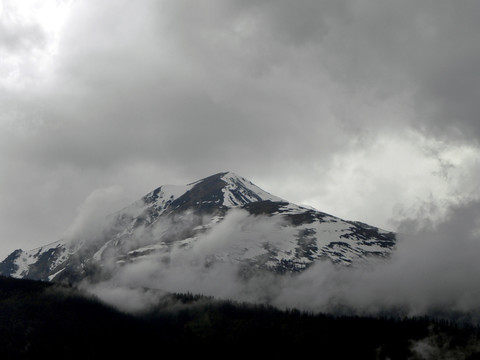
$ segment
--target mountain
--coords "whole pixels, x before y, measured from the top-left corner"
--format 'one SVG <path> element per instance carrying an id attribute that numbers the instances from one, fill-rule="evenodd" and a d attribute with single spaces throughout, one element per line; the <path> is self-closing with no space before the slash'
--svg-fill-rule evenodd
<path id="1" fill-rule="evenodd" d="M 0 263 L 0 275 L 23 278 L 74 283 L 86 278 L 93 280 L 107 276 L 120 267 L 154 257 L 162 262 L 168 262 L 173 253 L 193 254 L 208 267 L 215 263 L 224 262 L 237 264 L 245 270 L 264 270 L 279 273 L 303 271 L 317 261 L 329 261 L 341 265 L 348 265 L 368 261 L 372 258 L 388 258 L 395 246 L 395 234 L 359 222 L 349 221 L 309 208 L 293 204 L 261 189 L 246 179 L 232 172 L 222 172 L 183 186 L 171 185 L 160 186 L 129 206 L 107 217 L 101 231 L 81 231 L 68 239 L 63 239 L 29 251 L 16 250 Z"/>

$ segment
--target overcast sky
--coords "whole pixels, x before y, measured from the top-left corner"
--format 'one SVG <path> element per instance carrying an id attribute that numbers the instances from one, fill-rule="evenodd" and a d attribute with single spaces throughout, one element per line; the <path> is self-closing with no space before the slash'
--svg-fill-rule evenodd
<path id="1" fill-rule="evenodd" d="M 18 248 L 31 249 L 58 239 L 73 226 L 85 210 L 94 209 L 98 216 L 120 209 L 162 184 L 185 184 L 218 172 L 230 170 L 244 176 L 265 190 L 297 204 L 305 204 L 346 219 L 359 220 L 394 231 L 405 217 L 440 218 L 446 209 L 479 200 L 480 162 L 480 2 L 476 0 L 295 0 L 216 0 L 66 1 L 2 0 L 0 7 L 0 259 Z"/>

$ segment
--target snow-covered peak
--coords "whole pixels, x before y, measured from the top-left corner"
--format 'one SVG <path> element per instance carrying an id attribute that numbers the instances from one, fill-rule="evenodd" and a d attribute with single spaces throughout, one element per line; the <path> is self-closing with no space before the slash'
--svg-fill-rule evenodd
<path id="1" fill-rule="evenodd" d="M 139 208 L 142 212 L 147 208 L 154 208 L 156 212 L 173 211 L 182 211 L 193 208 L 205 207 L 212 209 L 216 206 L 221 206 L 229 208 L 241 206 L 255 202 L 268 200 L 275 202 L 284 202 L 286 201 L 265 191 L 254 184 L 245 178 L 233 172 L 229 171 L 215 174 L 210 176 L 182 186 L 174 185 L 165 185 L 161 186 L 145 196 Z"/>
<path id="2" fill-rule="evenodd" d="M 161 186 L 145 196 L 143 199 L 146 203 L 155 203 L 159 207 L 164 208 L 177 199 L 183 195 L 192 188 L 195 184 L 189 184 L 187 185 L 165 185 Z"/>
<path id="3" fill-rule="evenodd" d="M 159 187 L 132 204 L 105 219 L 105 228 L 99 233 L 91 233 L 88 238 L 61 240 L 30 251 L 17 250 L 0 263 L 0 275 L 56 281 L 77 281 L 102 268 L 111 268 L 111 259 L 120 267 L 153 254 L 166 257 L 172 249 L 191 250 L 193 244 L 211 233 L 218 226 L 223 234 L 226 226 L 221 224 L 228 217 L 228 226 L 236 240 L 208 254 L 208 261 L 234 261 L 274 271 L 303 271 L 315 261 L 329 259 L 335 263 L 347 264 L 371 257 L 388 257 L 395 245 L 395 235 L 365 224 L 343 220 L 316 210 L 288 202 L 263 190 L 245 178 L 233 172 L 221 172 L 183 186 L 165 185 Z M 255 219 L 247 232 L 243 230 L 243 214 L 254 215 Z M 242 208 L 245 212 L 229 212 L 231 208 Z"/>
<path id="4" fill-rule="evenodd" d="M 284 200 L 265 191 L 243 177 L 233 172 L 225 172 L 221 178 L 226 184 L 222 190 L 224 197 L 223 205 L 229 207 L 241 206 L 252 202 L 268 200 L 277 202 Z"/>
<path id="5" fill-rule="evenodd" d="M 178 198 L 183 195 L 193 187 L 192 185 L 165 185 L 161 187 L 160 196 L 162 198 L 166 200 L 172 200 L 172 201 Z"/>

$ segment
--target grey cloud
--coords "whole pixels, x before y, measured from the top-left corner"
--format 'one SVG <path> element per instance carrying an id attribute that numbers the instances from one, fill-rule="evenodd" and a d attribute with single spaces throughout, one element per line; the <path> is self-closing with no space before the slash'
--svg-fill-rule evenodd
<path id="1" fill-rule="evenodd" d="M 464 139 L 470 140 L 478 138 L 477 115 L 478 79 L 479 50 L 477 34 L 479 30 L 477 19 L 480 12 L 479 4 L 472 1 L 452 4 L 448 1 L 408 1 L 320 2 L 300 1 L 290 6 L 282 2 L 261 2 L 256 6 L 249 5 L 242 6 L 232 1 L 241 11 L 242 16 L 262 19 L 253 36 L 241 44 L 247 47 L 265 45 L 272 55 L 271 68 L 293 65 L 287 62 L 292 51 L 287 45 L 309 44 L 307 47 L 295 47 L 295 55 L 309 54 L 316 63 L 317 69 L 324 69 L 335 82 L 344 87 L 354 97 L 371 92 L 372 100 L 380 102 L 406 91 L 411 92 L 412 100 L 416 110 L 412 125 L 441 137 L 455 136 L 459 132 Z M 348 114 L 350 123 L 363 122 L 372 125 L 372 119 L 360 119 L 353 111 Z M 266 53 L 259 51 L 251 58 L 260 58 Z M 393 126 L 388 122 L 382 126 Z M 304 71 L 312 71 L 311 66 Z"/>
<path id="2" fill-rule="evenodd" d="M 254 217 L 242 210 L 232 210 L 219 225 L 210 232 L 201 236 L 191 245 L 174 244 L 170 252 L 160 252 L 141 258 L 134 262 L 120 265 L 106 259 L 109 265 L 110 279 L 99 283 L 84 282 L 81 286 L 88 291 L 92 292 L 104 300 L 119 306 L 123 310 L 143 310 L 154 304 L 167 292 L 190 292 L 214 296 L 224 299 L 234 299 L 257 302 L 272 296 L 266 289 L 274 289 L 273 277 L 267 274 L 250 281 L 244 281 L 240 275 L 240 264 L 229 261 L 235 258 L 235 244 L 238 244 L 238 251 L 242 251 L 243 247 L 256 240 L 276 242 L 274 229 L 278 224 L 264 217 Z M 133 241 L 146 245 L 152 243 L 152 233 L 161 233 L 165 224 L 159 223 L 150 231 L 138 231 Z M 178 232 L 183 227 L 188 227 L 193 218 L 187 212 L 179 224 Z M 266 235 L 264 239 L 253 239 L 248 236 L 253 233 Z M 234 248 L 234 252 L 227 255 L 229 259 L 225 259 L 225 250 Z"/>
<path id="3" fill-rule="evenodd" d="M 306 293 L 312 295 L 301 300 L 303 305 L 315 307 L 315 303 L 326 309 L 331 305 L 343 304 L 367 313 L 373 313 L 391 308 L 403 309 L 410 315 L 419 315 L 427 313 L 453 313 L 458 312 L 467 318 L 471 315 L 474 322 L 479 320 L 473 316 L 478 309 L 477 299 L 480 291 L 477 282 L 478 267 L 475 257 L 479 250 L 479 232 L 478 221 L 480 208 L 477 201 L 452 210 L 447 219 L 440 224 L 423 223 L 413 219 L 402 224 L 400 232 L 398 247 L 391 260 L 385 263 L 373 266 L 369 269 L 360 269 L 349 271 L 331 269 L 325 277 L 325 281 L 315 282 L 312 272 L 309 279 L 314 286 Z M 331 302 L 319 302 L 314 292 L 326 295 Z M 310 304 L 304 301 L 312 300 Z"/>
<path id="4" fill-rule="evenodd" d="M 412 125 L 428 134 L 444 138 L 458 138 L 469 141 L 478 139 L 479 131 L 476 115 L 478 111 L 477 102 L 473 100 L 478 91 L 478 59 L 480 54 L 477 35 L 479 28 L 476 19 L 480 11 L 479 3 L 469 1 L 461 4 L 445 1 L 397 2 L 389 1 L 380 3 L 369 1 L 359 6 L 351 24 L 346 24 L 345 30 L 339 29 L 345 41 L 339 38 L 332 45 L 334 49 L 344 50 L 343 55 L 351 59 L 342 69 L 362 86 L 369 82 L 380 90 L 380 94 L 394 94 L 405 89 L 412 91 L 415 114 Z M 340 54 L 335 52 L 335 59 Z"/>
<path id="5" fill-rule="evenodd" d="M 269 273 L 253 272 L 248 277 L 240 276 L 240 265 L 225 261 L 208 261 L 209 256 L 215 253 L 221 257 L 225 244 L 245 243 L 249 230 L 262 230 L 268 238 L 264 241 L 274 241 L 275 227 L 279 225 L 262 217 L 254 217 L 239 211 L 229 213 L 221 226 L 201 236 L 188 250 L 178 247 L 168 254 L 155 254 L 116 268 L 111 279 L 99 284 L 83 284 L 84 288 L 128 311 L 132 309 L 138 311 L 152 305 L 166 292 L 191 292 L 234 300 L 267 303 L 282 308 L 297 308 L 309 311 L 335 312 L 344 311 L 361 315 L 376 315 L 391 311 L 410 316 L 435 315 L 463 320 L 475 323 L 479 321 L 478 312 L 478 299 L 480 292 L 477 275 L 480 270 L 476 257 L 479 252 L 480 229 L 479 225 L 480 203 L 474 202 L 452 210 L 446 220 L 436 225 L 414 219 L 403 221 L 397 249 L 391 259 L 356 265 L 348 268 L 336 266 L 328 262 L 319 262 L 302 273 L 278 276 Z"/>
<path id="6" fill-rule="evenodd" d="M 105 162 L 119 162 L 127 156 L 160 157 L 169 151 L 174 160 L 187 161 L 193 153 L 200 159 L 211 158 L 212 147 L 230 149 L 220 158 L 225 161 L 237 156 L 246 141 L 258 153 L 264 153 L 264 164 L 283 156 L 297 157 L 317 153 L 316 161 L 328 158 L 328 154 L 341 148 L 354 135 L 333 119 L 330 106 L 342 107 L 348 123 L 370 122 L 357 116 L 363 111 L 344 103 L 336 104 L 332 102 L 342 87 L 353 88 L 356 83 L 377 85 L 386 78 L 369 80 L 361 77 L 365 70 L 376 68 L 390 60 L 368 56 L 372 47 L 382 56 L 390 53 L 391 47 L 381 47 L 389 41 L 388 35 L 377 47 L 371 44 L 361 44 L 365 51 L 358 54 L 352 44 L 357 37 L 374 35 L 359 20 L 349 27 L 347 20 L 352 16 L 345 5 L 338 22 L 328 26 L 329 39 L 316 35 L 317 28 L 323 28 L 322 19 L 329 19 L 331 5 L 308 3 L 298 5 L 295 11 L 319 15 L 319 24 L 313 22 L 300 32 L 311 39 L 313 49 L 292 49 L 277 39 L 283 39 L 282 31 L 296 38 L 295 29 L 303 24 L 304 16 L 292 17 L 287 5 L 267 2 L 246 6 L 233 2 L 221 5 L 215 1 L 202 10 L 197 6 L 180 3 L 174 9 L 149 13 L 144 8 L 141 12 L 144 22 L 127 22 L 127 13 L 114 6 L 117 18 L 94 24 L 89 33 L 73 32 L 64 42 L 65 52 L 60 81 L 67 86 L 59 104 L 56 91 L 52 99 L 53 117 L 76 119 L 51 137 L 40 138 L 38 155 L 55 162 L 56 154 L 82 166 L 87 162 L 104 166 Z M 250 36 L 244 39 L 233 31 L 235 19 L 261 17 Z M 337 67 L 339 72 L 315 79 L 315 64 L 321 73 Z M 260 62 L 266 69 L 259 78 L 255 69 Z M 169 23 L 155 32 L 154 22 Z M 163 64 L 162 56 L 168 56 L 173 63 Z M 67 93 L 69 88 L 82 91 L 77 95 Z M 267 26 L 278 30 L 267 31 L 268 37 L 263 36 Z M 231 37 L 238 42 L 237 46 L 230 46 Z M 67 43 L 77 44 L 72 50 L 66 47 Z M 360 95 L 353 93 L 353 103 L 362 106 L 354 100 Z M 301 70 L 302 61 L 309 66 Z M 351 78 L 344 78 L 341 73 L 349 74 Z M 259 51 L 265 44 L 267 52 Z"/>
<path id="7" fill-rule="evenodd" d="M 117 184 L 130 190 L 140 183 L 146 187 L 135 191 L 135 195 L 168 181 L 180 184 L 230 168 L 246 176 L 267 179 L 284 178 L 296 173 L 297 188 L 323 188 L 329 170 L 341 155 L 369 146 L 377 140 L 415 129 L 448 142 L 460 139 L 476 142 L 478 137 L 477 106 L 478 27 L 476 2 L 451 3 L 446 1 L 295 1 L 230 1 L 182 2 L 145 1 L 140 4 L 123 1 L 106 1 L 99 4 L 76 2 L 61 35 L 58 51 L 45 82 L 21 93 L 4 90 L 0 100 L 8 109 L 9 123 L 21 124 L 0 133 L 0 141 L 5 203 L 15 205 L 3 209 L 9 221 L 3 221 L 9 238 L 15 238 L 15 231 L 20 228 L 18 238 L 27 239 L 35 230 L 22 230 L 23 220 L 11 228 L 13 218 L 21 218 L 22 211 L 16 200 L 25 199 L 32 202 L 29 219 L 42 208 L 63 212 L 62 224 L 74 218 L 74 210 L 94 189 Z M 147 173 L 131 173 L 152 168 L 148 175 L 169 174 L 157 179 L 145 179 Z M 46 229 L 47 217 L 40 216 L 37 226 Z M 51 189 L 40 197 L 35 186 Z"/>

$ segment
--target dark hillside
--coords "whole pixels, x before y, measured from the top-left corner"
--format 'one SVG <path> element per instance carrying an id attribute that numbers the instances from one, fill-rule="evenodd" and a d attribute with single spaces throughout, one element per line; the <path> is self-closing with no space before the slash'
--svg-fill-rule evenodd
<path id="1" fill-rule="evenodd" d="M 121 313 L 89 296 L 84 295 L 74 289 L 54 284 L 34 281 L 0 278 L 0 359 L 26 359 L 44 357 L 51 359 L 79 358 L 88 359 L 108 357 L 161 358 L 168 356 L 201 356 L 206 355 L 210 358 L 235 358 L 264 356 L 270 358 L 313 357 L 323 359 L 353 358 L 358 359 L 421 359 L 415 349 L 421 345 L 432 353 L 434 358 L 443 358 L 438 354 L 455 354 L 454 359 L 480 359 L 479 334 L 477 328 L 463 328 L 447 322 L 434 321 L 427 318 L 409 319 L 349 317 L 336 317 L 331 315 L 303 313 L 296 310 L 283 311 L 267 306 L 240 304 L 188 294 L 171 295 L 160 302 L 157 308 L 136 316 Z"/>
<path id="2" fill-rule="evenodd" d="M 83 295 L 73 289 L 49 283 L 27 280 L 17 280 L 6 278 L 0 278 L 0 359 L 33 358 L 37 356 L 47 356 L 51 358 L 95 358 L 101 355 L 119 355 L 125 352 L 132 352 L 132 347 L 124 347 L 133 340 L 142 345 L 142 336 L 146 335 L 146 328 L 143 323 L 130 316 L 121 313 L 89 297 Z"/>

